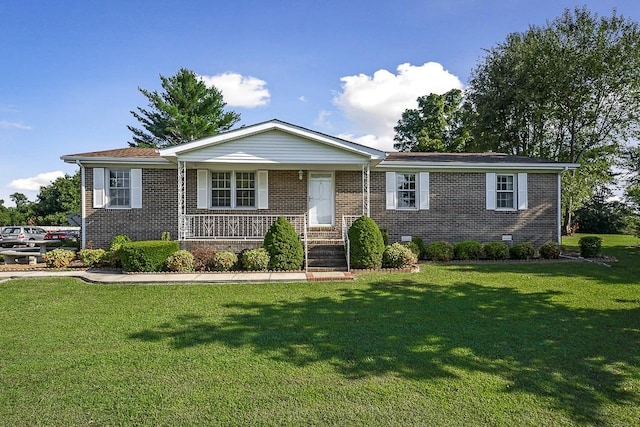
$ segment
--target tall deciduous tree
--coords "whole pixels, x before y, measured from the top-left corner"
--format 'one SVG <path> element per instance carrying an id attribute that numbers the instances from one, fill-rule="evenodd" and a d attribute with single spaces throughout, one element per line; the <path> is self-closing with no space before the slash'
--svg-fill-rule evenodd
<path id="1" fill-rule="evenodd" d="M 163 92 L 151 91 L 139 88 L 140 92 L 149 100 L 148 109 L 138 107 L 136 111 L 130 112 L 141 124 L 143 129 L 127 126 L 133 134 L 131 146 L 162 147 L 173 146 L 229 130 L 235 124 L 239 121 L 240 115 L 232 111 L 224 111 L 226 104 L 220 91 L 214 87 L 208 87 L 194 72 L 181 68 L 178 73 L 168 78 L 160 75 Z"/>
<path id="2" fill-rule="evenodd" d="M 74 214 L 79 214 L 81 211 L 81 193 L 80 174 L 78 170 L 73 176 L 68 175 L 58 178 L 49 185 L 41 187 L 34 208 L 35 213 L 38 217 L 38 222 L 47 225 L 68 225 L 67 215 Z"/>
<path id="3" fill-rule="evenodd" d="M 430 94 L 417 98 L 418 105 L 417 109 L 408 109 L 404 111 L 398 123 L 394 128 L 396 134 L 394 138 L 394 148 L 403 151 L 426 152 L 430 151 L 439 152 L 457 152 L 470 151 L 471 135 L 465 124 L 464 118 L 465 110 L 462 90 L 453 89 L 444 94 Z"/>
<path id="4" fill-rule="evenodd" d="M 570 226 L 572 213 L 590 198 L 589 189 L 610 179 L 610 168 L 615 162 L 622 144 L 638 135 L 640 111 L 640 34 L 637 23 L 613 13 L 611 17 L 599 17 L 584 7 L 566 11 L 558 18 L 543 27 L 530 27 L 527 32 L 510 34 L 505 41 L 489 51 L 484 59 L 473 72 L 468 95 L 476 111 L 474 134 L 480 148 L 583 164 L 585 168 L 565 176 L 564 207 L 564 220 L 566 229 Z"/>

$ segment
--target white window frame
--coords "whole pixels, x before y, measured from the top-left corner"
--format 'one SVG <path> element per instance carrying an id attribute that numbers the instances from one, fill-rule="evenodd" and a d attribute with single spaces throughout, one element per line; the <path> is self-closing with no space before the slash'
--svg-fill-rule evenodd
<path id="1" fill-rule="evenodd" d="M 131 205 L 131 173 L 130 169 L 124 169 L 114 168 L 106 170 L 106 184 L 105 188 L 107 203 L 107 207 L 113 209 L 130 209 Z M 120 199 L 125 199 L 127 203 L 117 204 L 115 203 Z M 118 193 L 118 197 L 114 197 L 114 193 Z M 119 194 L 123 194 L 120 198 Z"/>
<path id="2" fill-rule="evenodd" d="M 496 210 L 516 210 L 517 204 L 517 177 L 513 174 L 496 174 Z M 500 202 L 500 194 L 511 194 L 511 206 L 499 206 Z M 507 186 L 511 183 L 511 189 L 506 189 L 500 187 Z"/>
<path id="3" fill-rule="evenodd" d="M 93 168 L 93 208 L 102 208 L 118 210 L 135 209 L 142 208 L 142 169 L 134 168 Z M 111 187 L 111 172 L 127 172 L 129 181 L 128 187 Z M 113 189 L 125 190 L 128 193 L 129 201 L 128 205 L 115 205 L 112 203 L 111 190 Z"/>
<path id="4" fill-rule="evenodd" d="M 412 211 L 429 210 L 429 172 L 403 171 L 388 171 L 386 174 L 386 209 L 391 210 Z M 399 194 L 405 191 L 415 191 L 415 205 L 408 207 L 400 207 L 399 204 L 400 199 Z M 399 188 L 399 176 L 408 174 L 414 175 L 415 188 L 408 190 Z"/>
<path id="5" fill-rule="evenodd" d="M 249 210 L 268 209 L 268 171 L 264 170 L 252 171 L 237 170 L 197 170 L 197 209 L 222 210 Z M 225 173 L 230 174 L 230 205 L 226 206 L 213 206 L 213 173 Z M 253 189 L 252 187 L 254 203 L 253 206 L 238 206 L 238 193 L 244 189 L 237 187 L 237 180 L 240 174 L 247 174 L 245 173 L 253 174 Z"/>
<path id="6" fill-rule="evenodd" d="M 486 209 L 498 211 L 515 211 L 528 209 L 528 177 L 527 173 L 486 173 Z M 498 207 L 498 193 L 513 193 L 513 205 L 510 207 Z M 511 190 L 507 190 L 499 189 L 498 183 L 499 177 L 512 177 L 513 187 Z"/>

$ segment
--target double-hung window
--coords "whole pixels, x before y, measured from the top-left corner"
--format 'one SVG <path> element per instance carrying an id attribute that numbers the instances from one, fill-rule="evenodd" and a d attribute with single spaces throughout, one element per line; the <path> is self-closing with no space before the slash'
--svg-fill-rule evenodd
<path id="1" fill-rule="evenodd" d="M 524 210 L 528 208 L 528 178 L 527 173 L 486 173 L 486 209 L 491 210 Z"/>
<path id="2" fill-rule="evenodd" d="M 119 169 L 93 168 L 93 208 L 131 209 L 142 208 L 142 169 Z"/>
<path id="3" fill-rule="evenodd" d="M 398 173 L 396 176 L 397 200 L 397 209 L 416 209 L 416 202 L 417 198 L 416 193 L 417 186 L 416 185 L 416 173 Z"/>
<path id="4" fill-rule="evenodd" d="M 198 170 L 198 194 L 197 207 L 203 209 L 219 209 L 223 208 L 230 209 L 268 209 L 268 171 L 251 172 L 239 171 L 218 171 Z"/>
<path id="5" fill-rule="evenodd" d="M 131 193 L 130 180 L 130 170 L 117 170 L 109 170 L 108 189 L 108 204 L 110 207 L 121 208 L 126 208 L 130 207 L 130 197 Z"/>
<path id="6" fill-rule="evenodd" d="M 496 175 L 496 209 L 515 209 L 515 196 L 514 175 Z"/>
<path id="7" fill-rule="evenodd" d="M 386 172 L 386 208 L 390 210 L 425 210 L 429 209 L 429 172 L 391 172 Z"/>

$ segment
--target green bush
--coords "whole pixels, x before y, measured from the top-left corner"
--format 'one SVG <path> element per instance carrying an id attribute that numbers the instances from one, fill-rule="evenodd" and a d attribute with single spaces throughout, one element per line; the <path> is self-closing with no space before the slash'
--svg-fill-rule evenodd
<path id="1" fill-rule="evenodd" d="M 409 241 L 411 242 L 407 242 L 404 246 L 411 250 L 411 251 L 418 259 L 421 255 L 421 251 L 418 245 L 413 241 Z M 383 255 L 383 266 L 384 264 L 384 253 Z M 389 245 L 386 245 L 385 247 L 385 251 L 386 249 Z"/>
<path id="2" fill-rule="evenodd" d="M 171 240 L 170 234 L 171 233 L 167 231 L 163 231 L 161 235 L 161 240 L 167 241 Z"/>
<path id="3" fill-rule="evenodd" d="M 482 245 L 477 241 L 465 241 L 454 244 L 454 258 L 458 260 L 476 260 L 481 258 L 482 254 Z"/>
<path id="4" fill-rule="evenodd" d="M 168 256 L 166 263 L 166 267 L 167 271 L 176 272 L 183 272 L 183 273 L 195 271 L 195 265 L 194 258 L 192 254 L 186 250 L 179 250 Z"/>
<path id="5" fill-rule="evenodd" d="M 601 252 L 602 239 L 597 236 L 584 236 L 579 239 L 580 255 L 585 258 L 589 258 L 598 256 Z"/>
<path id="6" fill-rule="evenodd" d="M 209 246 L 198 246 L 190 251 L 194 258 L 194 266 L 196 271 L 210 271 L 214 270 L 214 259 L 216 252 L 214 248 Z"/>
<path id="7" fill-rule="evenodd" d="M 388 245 L 389 245 L 389 234 L 388 229 L 384 228 L 386 229 L 380 229 L 381 235 L 382 233 L 383 243 L 385 247 Z"/>
<path id="8" fill-rule="evenodd" d="M 411 242 L 415 244 L 420 252 L 417 255 L 419 259 L 423 259 L 426 258 L 426 252 L 425 254 L 426 249 L 425 244 L 423 239 L 419 237 L 413 237 Z"/>
<path id="9" fill-rule="evenodd" d="M 213 269 L 216 271 L 228 271 L 233 269 L 237 266 L 238 262 L 238 258 L 235 253 L 226 251 L 222 251 L 215 254 L 213 258 Z"/>
<path id="10" fill-rule="evenodd" d="M 509 256 L 509 249 L 507 245 L 503 242 L 499 241 L 485 243 L 483 247 L 483 252 L 486 259 L 493 260 L 506 260 Z"/>
<path id="11" fill-rule="evenodd" d="M 386 246 L 383 255 L 383 266 L 390 268 L 400 268 L 413 265 L 417 263 L 417 256 L 408 246 L 397 243 L 393 243 L 392 245 Z"/>
<path id="12" fill-rule="evenodd" d="M 105 256 L 105 259 L 110 266 L 115 267 L 122 267 L 122 264 L 120 252 L 122 245 L 130 243 L 131 239 L 127 235 L 123 234 L 118 235 L 114 236 L 110 243 L 109 247 L 108 252 Z"/>
<path id="13" fill-rule="evenodd" d="M 264 242 L 264 247 L 267 251 L 270 257 L 269 264 L 269 269 L 274 270 L 300 270 L 304 262 L 304 251 L 302 243 L 294 228 L 288 220 L 280 215 L 270 228 L 265 237 Z"/>
<path id="14" fill-rule="evenodd" d="M 178 242 L 157 240 L 151 241 L 139 241 L 126 243 L 122 245 L 118 251 L 122 264 L 124 270 L 132 272 L 157 272 L 162 271 L 169 256 L 179 250 Z"/>
<path id="15" fill-rule="evenodd" d="M 101 264 L 105 259 L 107 252 L 103 249 L 81 249 L 77 254 L 78 259 L 88 268 L 91 268 Z"/>
<path id="16" fill-rule="evenodd" d="M 560 247 L 558 243 L 549 241 L 542 245 L 539 249 L 540 256 L 544 259 L 558 259 L 560 255 Z"/>
<path id="17" fill-rule="evenodd" d="M 525 260 L 532 259 L 535 255 L 535 248 L 531 243 L 525 242 L 521 243 L 515 245 L 511 247 L 509 251 L 510 257 L 514 259 Z"/>
<path id="18" fill-rule="evenodd" d="M 265 248 L 259 248 L 246 251 L 242 254 L 242 262 L 243 268 L 249 271 L 264 271 L 268 269 L 270 259 L 269 254 Z"/>
<path id="19" fill-rule="evenodd" d="M 75 252 L 60 248 L 58 248 L 44 254 L 43 259 L 47 267 L 52 268 L 64 268 L 68 267 L 75 257 Z"/>
<path id="20" fill-rule="evenodd" d="M 450 261 L 453 256 L 453 246 L 449 243 L 445 241 L 437 241 L 430 244 L 426 247 L 425 252 L 427 259 L 435 261 Z"/>
<path id="21" fill-rule="evenodd" d="M 365 216 L 360 216 L 351 226 L 348 231 L 348 236 L 350 243 L 350 263 L 352 268 L 369 269 L 381 268 L 383 255 L 385 247 L 382 234 L 378 226 L 372 218 Z"/>

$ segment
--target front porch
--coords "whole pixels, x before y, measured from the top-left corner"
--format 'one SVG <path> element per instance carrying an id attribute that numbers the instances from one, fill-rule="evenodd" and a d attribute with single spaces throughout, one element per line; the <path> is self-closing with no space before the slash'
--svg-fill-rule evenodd
<path id="1" fill-rule="evenodd" d="M 356 215 L 343 215 L 335 226 L 321 227 L 310 226 L 308 215 L 264 215 L 242 214 L 190 214 L 181 216 L 179 233 L 181 237 L 180 241 L 187 244 L 199 243 L 237 251 L 260 246 L 269 229 L 279 216 L 285 217 L 292 225 L 302 241 L 305 255 L 305 271 L 312 271 L 350 270 L 349 263 L 349 246 L 347 232 L 352 223 L 360 216 Z M 342 263 L 338 258 L 342 253 Z"/>

